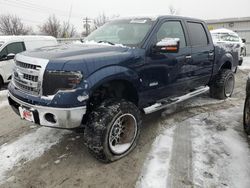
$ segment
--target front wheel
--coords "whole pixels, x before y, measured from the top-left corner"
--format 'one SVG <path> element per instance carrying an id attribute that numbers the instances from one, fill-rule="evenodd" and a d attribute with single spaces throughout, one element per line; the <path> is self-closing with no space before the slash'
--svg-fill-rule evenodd
<path id="1" fill-rule="evenodd" d="M 245 101 L 244 109 L 243 120 L 243 124 L 244 130 L 249 136 L 250 134 L 250 96 L 247 96 L 246 100 Z"/>
<path id="2" fill-rule="evenodd" d="M 92 112 L 90 113 L 88 121 L 85 128 L 84 135 L 85 144 L 93 155 L 99 160 L 105 162 L 110 162 L 115 161 L 125 156 L 131 152 L 134 148 L 138 139 L 141 127 L 141 120 L 140 113 L 138 109 L 133 103 L 123 100 L 108 100 L 104 102 Z"/>
<path id="3" fill-rule="evenodd" d="M 226 69 L 222 69 L 214 78 L 210 86 L 210 93 L 211 97 L 219 99 L 225 99 L 229 97 L 231 97 L 232 94 L 234 89 L 235 81 L 234 73 L 230 70 Z"/>

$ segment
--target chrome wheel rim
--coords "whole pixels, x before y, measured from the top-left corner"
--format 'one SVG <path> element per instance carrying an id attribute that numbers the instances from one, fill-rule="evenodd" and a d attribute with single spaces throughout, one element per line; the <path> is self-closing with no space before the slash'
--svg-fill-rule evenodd
<path id="1" fill-rule="evenodd" d="M 233 91 L 234 87 L 234 79 L 231 75 L 231 77 L 229 77 L 225 85 L 225 93 L 226 97 L 230 97 Z"/>
<path id="2" fill-rule="evenodd" d="M 109 146 L 111 151 L 115 154 L 122 154 L 128 150 L 133 144 L 136 137 L 137 131 L 137 122 L 135 117 L 131 114 L 127 114 L 129 113 L 119 116 L 113 124 L 110 131 L 109 136 Z"/>

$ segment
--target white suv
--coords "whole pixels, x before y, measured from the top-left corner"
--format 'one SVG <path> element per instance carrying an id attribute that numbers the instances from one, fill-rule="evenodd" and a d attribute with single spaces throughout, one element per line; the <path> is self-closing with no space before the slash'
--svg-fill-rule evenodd
<path id="1" fill-rule="evenodd" d="M 57 45 L 57 41 L 56 38 L 49 36 L 0 36 L 0 88 L 5 83 L 9 82 L 11 78 L 12 72 L 12 70 L 14 66 L 14 60 L 13 60 L 16 54 L 22 52 L 26 50 L 31 50 L 42 47 L 48 46 L 52 46 Z"/>

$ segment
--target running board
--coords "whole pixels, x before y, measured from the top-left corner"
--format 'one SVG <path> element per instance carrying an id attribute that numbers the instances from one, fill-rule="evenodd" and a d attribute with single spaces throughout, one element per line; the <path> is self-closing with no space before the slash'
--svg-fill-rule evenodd
<path id="1" fill-rule="evenodd" d="M 151 106 L 147 107 L 143 109 L 145 113 L 145 114 L 149 114 L 165 108 L 169 107 L 174 104 L 176 104 L 191 98 L 195 96 L 199 95 L 208 91 L 209 89 L 209 87 L 207 86 L 205 87 L 199 88 L 194 91 L 180 97 L 175 98 L 171 99 L 164 99 L 160 100 L 156 103 Z"/>

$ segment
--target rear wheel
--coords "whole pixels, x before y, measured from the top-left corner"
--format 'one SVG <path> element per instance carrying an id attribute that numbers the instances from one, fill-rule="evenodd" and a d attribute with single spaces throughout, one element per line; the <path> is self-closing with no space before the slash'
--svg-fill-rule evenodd
<path id="1" fill-rule="evenodd" d="M 124 100 L 108 100 L 104 102 L 92 112 L 89 115 L 88 121 L 85 128 L 84 135 L 85 144 L 88 148 L 94 157 L 101 161 L 106 162 L 110 162 L 115 161 L 125 156 L 133 150 L 136 145 L 139 135 L 141 127 L 141 120 L 140 113 L 136 106 L 132 103 Z"/>
<path id="2" fill-rule="evenodd" d="M 247 96 L 246 100 L 245 101 L 244 109 L 243 120 L 243 124 L 245 132 L 249 135 L 250 135 L 250 96 Z"/>
<path id="3" fill-rule="evenodd" d="M 210 93 L 211 97 L 219 99 L 225 99 L 229 97 L 231 97 L 232 94 L 234 89 L 235 81 L 234 73 L 230 70 L 226 69 L 222 69 L 214 78 L 210 86 Z"/>

